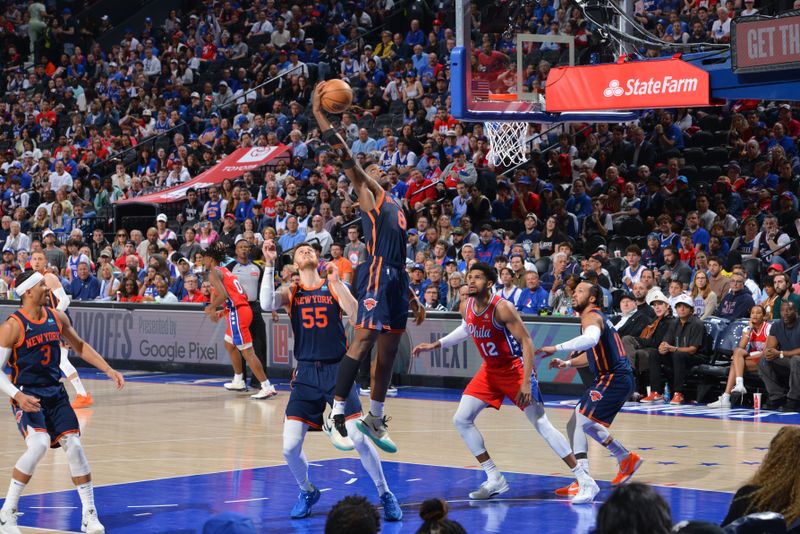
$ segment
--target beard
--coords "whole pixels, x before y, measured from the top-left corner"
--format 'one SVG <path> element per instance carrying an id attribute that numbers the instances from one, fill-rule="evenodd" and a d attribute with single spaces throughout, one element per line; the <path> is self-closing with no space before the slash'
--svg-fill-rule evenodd
<path id="1" fill-rule="evenodd" d="M 573 299 L 573 309 L 579 313 L 581 313 L 587 308 L 589 304 L 588 302 L 578 303 L 576 303 Z"/>

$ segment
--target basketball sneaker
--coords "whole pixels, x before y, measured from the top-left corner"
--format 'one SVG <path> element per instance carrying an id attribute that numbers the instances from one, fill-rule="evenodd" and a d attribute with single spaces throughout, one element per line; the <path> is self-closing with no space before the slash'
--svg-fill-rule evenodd
<path id="1" fill-rule="evenodd" d="M 386 416 L 382 417 L 377 417 L 369 413 L 357 420 L 356 424 L 359 430 L 370 438 L 377 447 L 388 453 L 396 453 L 398 448 L 389 436 L 386 423 L 389 419 Z"/>
<path id="2" fill-rule="evenodd" d="M 580 488 L 579 484 L 576 479 L 576 481 L 574 481 L 568 486 L 556 489 L 554 492 L 557 496 L 574 496 L 578 495 Z"/>
<path id="3" fill-rule="evenodd" d="M 312 486 L 312 490 L 307 492 L 301 490 L 298 496 L 298 499 L 291 512 L 291 518 L 296 519 L 305 518 L 311 515 L 312 506 L 317 503 L 322 493 L 317 488 Z"/>
<path id="4" fill-rule="evenodd" d="M 334 430 L 342 437 L 348 437 L 348 432 L 346 426 L 346 419 L 343 413 L 330 416 L 332 421 Z"/>
<path id="5" fill-rule="evenodd" d="M 365 388 L 359 387 L 359 395 L 362 396 L 369 397 L 371 393 L 371 390 L 369 386 Z"/>
<path id="6" fill-rule="evenodd" d="M 628 481 L 639 468 L 644 461 L 636 452 L 630 452 L 628 457 L 621 461 L 619 465 L 619 472 L 611 482 L 611 486 L 617 486 L 623 484 Z"/>
<path id="7" fill-rule="evenodd" d="M 482 483 L 478 489 L 470 493 L 469 494 L 469 498 L 475 500 L 486 500 L 509 491 L 510 488 L 504 476 L 501 475 L 497 478 L 488 479 Z"/>
<path id="8" fill-rule="evenodd" d="M 251 395 L 250 398 L 256 400 L 262 400 L 271 398 L 277 395 L 277 392 L 274 386 L 270 384 L 262 384 L 261 388 L 258 393 Z"/>
<path id="9" fill-rule="evenodd" d="M 81 527 L 81 532 L 88 534 L 105 534 L 105 528 L 100 522 L 95 509 L 89 509 L 83 513 Z"/>
<path id="10" fill-rule="evenodd" d="M 571 503 L 576 505 L 583 504 L 587 504 L 592 502 L 600 490 L 595 481 L 590 478 L 580 485 L 579 492 L 572 498 Z"/>
<path id="11" fill-rule="evenodd" d="M 335 423 L 333 416 L 329 415 L 323 422 L 323 430 L 328 436 L 331 442 L 336 449 L 343 451 L 350 451 L 354 449 L 354 445 L 351 438 L 343 435 L 335 429 Z"/>
<path id="12" fill-rule="evenodd" d="M 673 398 L 669 401 L 671 405 L 680 405 L 684 404 L 685 400 L 684 396 L 681 392 L 677 392 L 671 397 Z"/>
<path id="13" fill-rule="evenodd" d="M 380 496 L 380 500 L 383 507 L 385 521 L 390 522 L 402 521 L 403 513 L 398 501 L 392 492 L 388 491 Z"/>
<path id="14" fill-rule="evenodd" d="M 78 409 L 87 408 L 93 405 L 93 400 L 90 394 L 89 395 L 88 391 L 86 395 L 77 395 L 71 404 L 72 409 Z"/>
<path id="15" fill-rule="evenodd" d="M 663 403 L 664 399 L 663 395 L 655 392 L 651 392 L 650 394 L 642 398 L 639 402 L 647 404 L 654 403 Z"/>
<path id="16" fill-rule="evenodd" d="M 0 534 L 22 534 L 17 525 L 17 521 L 18 513 L 17 509 L 6 510 L 4 509 L 0 509 Z"/>
<path id="17" fill-rule="evenodd" d="M 742 384 L 736 384 L 732 390 L 730 396 L 730 405 L 741 405 L 743 401 L 744 397 L 747 392 L 746 387 Z"/>
<path id="18" fill-rule="evenodd" d="M 386 396 L 389 397 L 396 397 L 398 394 L 398 389 L 394 386 L 390 384 L 387 389 Z"/>
<path id="19" fill-rule="evenodd" d="M 232 381 L 224 384 L 224 388 L 229 391 L 247 391 L 247 386 L 243 378 L 238 378 L 234 377 Z"/>
<path id="20" fill-rule="evenodd" d="M 708 408 L 730 408 L 732 404 L 731 401 L 731 395 L 723 393 L 718 399 L 717 401 L 708 404 Z"/>

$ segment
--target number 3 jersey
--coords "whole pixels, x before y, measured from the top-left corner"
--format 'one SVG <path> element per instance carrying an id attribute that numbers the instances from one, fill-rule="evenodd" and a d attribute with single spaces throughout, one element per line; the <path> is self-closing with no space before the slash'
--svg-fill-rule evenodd
<path id="1" fill-rule="evenodd" d="M 60 360 L 61 325 L 53 310 L 47 307 L 42 307 L 42 318 L 38 322 L 29 317 L 20 309 L 13 313 L 8 319 L 18 321 L 21 332 L 20 339 L 13 349 L 9 364 L 11 371 L 11 382 L 18 386 L 43 387 L 59 385 L 61 373 L 59 366 Z"/>
<path id="2" fill-rule="evenodd" d="M 289 305 L 289 311 L 294 337 L 294 356 L 297 361 L 314 362 L 339 362 L 347 350 L 347 342 L 342 317 L 343 313 L 336 295 L 329 286 L 327 280 L 322 279 L 316 287 L 307 287 L 297 284 L 292 287 Z"/>
<path id="3" fill-rule="evenodd" d="M 507 365 L 510 361 L 516 364 L 522 364 L 522 349 L 520 345 L 506 327 L 498 324 L 494 317 L 497 306 L 504 299 L 498 294 L 494 294 L 491 299 L 486 309 L 479 313 L 475 309 L 475 303 L 473 297 L 467 300 L 465 321 L 468 331 L 475 343 L 481 356 L 490 367 Z"/>

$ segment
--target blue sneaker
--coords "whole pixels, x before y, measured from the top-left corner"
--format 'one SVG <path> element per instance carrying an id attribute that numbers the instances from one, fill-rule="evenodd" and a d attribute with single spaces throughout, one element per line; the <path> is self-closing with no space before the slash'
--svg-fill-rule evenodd
<path id="1" fill-rule="evenodd" d="M 391 491 L 386 491 L 380 498 L 384 512 L 384 520 L 388 522 L 394 522 L 402 520 L 403 513 L 398 501 Z"/>
<path id="2" fill-rule="evenodd" d="M 301 490 L 298 496 L 297 502 L 293 508 L 291 514 L 291 519 L 296 519 L 305 518 L 311 515 L 312 506 L 320 500 L 321 493 L 315 486 L 311 491 L 307 492 Z"/>

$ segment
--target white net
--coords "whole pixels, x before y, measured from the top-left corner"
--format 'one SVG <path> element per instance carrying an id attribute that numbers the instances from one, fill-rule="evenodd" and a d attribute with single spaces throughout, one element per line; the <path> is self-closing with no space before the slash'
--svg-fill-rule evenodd
<path id="1" fill-rule="evenodd" d="M 487 157 L 490 165 L 509 167 L 520 164 L 526 161 L 525 146 L 527 139 L 528 122 L 485 122 L 484 128 L 489 140 L 491 149 Z"/>

